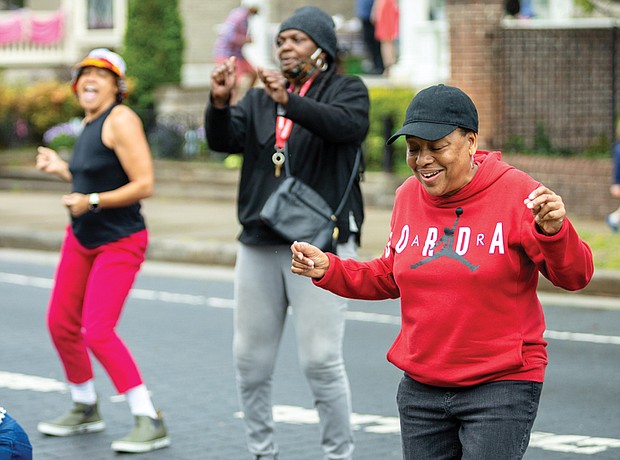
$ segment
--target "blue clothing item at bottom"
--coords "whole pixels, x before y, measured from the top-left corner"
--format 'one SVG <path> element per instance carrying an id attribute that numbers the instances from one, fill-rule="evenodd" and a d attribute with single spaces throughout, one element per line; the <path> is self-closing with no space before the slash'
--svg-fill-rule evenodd
<path id="1" fill-rule="evenodd" d="M 0 460 L 32 460 L 32 446 L 26 433 L 23 429 L 4 409 L 0 407 Z"/>
<path id="2" fill-rule="evenodd" d="M 301 367 L 311 389 L 320 420 L 320 440 L 325 460 L 351 460 L 354 446 L 350 422 L 351 410 L 351 398 L 348 378 L 345 369 L 342 351 L 347 300 L 313 285 L 311 279 L 291 273 L 292 254 L 288 245 L 254 246 L 240 244 L 237 256 L 235 287 L 234 341 L 233 345 L 239 397 L 244 416 L 249 453 L 267 458 L 278 453 L 278 446 L 274 438 L 274 423 L 272 415 L 272 378 L 278 350 L 286 319 L 293 321 Z M 356 257 L 355 236 L 348 243 L 338 245 L 337 251 L 342 258 Z M 287 315 L 290 305 L 291 315 Z"/>
<path id="3" fill-rule="evenodd" d="M 528 446 L 532 427 L 536 416 L 543 384 L 531 381 L 499 381 L 473 386 L 452 388 L 431 386 L 419 383 L 405 374 L 400 383 L 397 395 L 404 460 L 439 460 L 464 459 L 489 460 L 518 460 L 522 458 Z"/>

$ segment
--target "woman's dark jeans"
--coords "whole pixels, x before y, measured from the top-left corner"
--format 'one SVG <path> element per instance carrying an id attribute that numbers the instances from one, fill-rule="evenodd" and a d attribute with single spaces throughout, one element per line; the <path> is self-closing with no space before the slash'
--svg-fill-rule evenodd
<path id="1" fill-rule="evenodd" d="M 531 431 L 537 412 L 543 383 L 527 381 L 502 381 L 461 388 L 449 388 L 424 385 L 405 375 L 399 385 L 397 399 L 400 416 L 403 460 L 445 460 L 452 459 L 475 460 L 514 460 L 522 458 L 528 446 Z"/>

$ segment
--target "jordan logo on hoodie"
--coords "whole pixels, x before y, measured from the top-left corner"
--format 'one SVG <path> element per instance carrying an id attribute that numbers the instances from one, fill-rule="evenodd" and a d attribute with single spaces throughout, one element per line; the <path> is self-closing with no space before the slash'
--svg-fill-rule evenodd
<path id="1" fill-rule="evenodd" d="M 479 268 L 479 265 L 473 265 L 465 258 L 454 250 L 454 236 L 460 217 L 463 213 L 463 209 L 459 207 L 455 209 L 456 217 L 454 224 L 452 228 L 444 227 L 444 234 L 437 242 L 434 247 L 437 248 L 440 244 L 444 246 L 438 251 L 433 253 L 433 255 L 410 266 L 411 269 L 415 269 L 423 265 L 441 257 L 448 257 L 454 259 L 468 267 L 472 272 Z"/>

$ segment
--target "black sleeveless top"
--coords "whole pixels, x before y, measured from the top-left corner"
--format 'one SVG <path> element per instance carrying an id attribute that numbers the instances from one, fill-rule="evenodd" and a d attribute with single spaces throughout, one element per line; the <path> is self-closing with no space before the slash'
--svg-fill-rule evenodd
<path id="1" fill-rule="evenodd" d="M 97 118 L 86 125 L 77 140 L 69 164 L 69 168 L 73 178 L 73 192 L 87 194 L 112 190 L 127 184 L 129 180 L 118 158 L 113 150 L 105 146 L 102 141 L 102 127 L 105 120 L 116 105 L 114 104 Z M 81 244 L 88 248 L 93 248 L 115 241 L 146 228 L 144 219 L 140 211 L 140 202 L 125 207 L 100 209 L 97 213 L 89 211 L 78 217 L 72 217 L 72 225 L 73 233 Z"/>

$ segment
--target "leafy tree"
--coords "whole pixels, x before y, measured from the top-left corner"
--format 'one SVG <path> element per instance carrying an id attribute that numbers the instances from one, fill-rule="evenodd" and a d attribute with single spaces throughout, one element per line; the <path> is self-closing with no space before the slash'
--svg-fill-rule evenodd
<path id="1" fill-rule="evenodd" d="M 124 57 L 127 63 L 128 71 L 128 78 L 131 83 L 132 90 L 129 95 L 128 103 L 140 114 L 148 126 L 152 121 L 148 118 L 152 116 L 154 104 L 154 92 L 157 87 L 164 84 L 180 84 L 184 49 L 183 28 L 177 0 L 128 0 L 128 21 L 124 41 Z"/>

